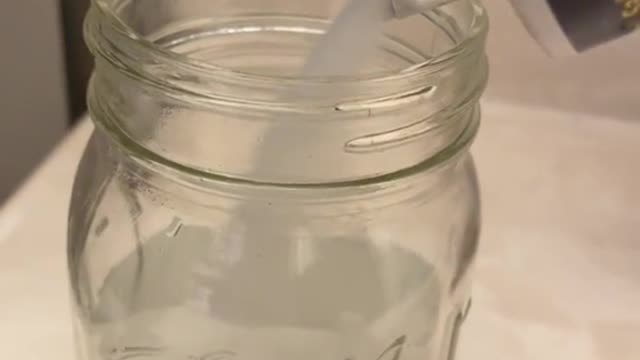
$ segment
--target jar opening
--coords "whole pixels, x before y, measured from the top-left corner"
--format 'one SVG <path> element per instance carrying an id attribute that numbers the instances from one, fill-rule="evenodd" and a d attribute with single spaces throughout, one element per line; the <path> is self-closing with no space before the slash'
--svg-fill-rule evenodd
<path id="1" fill-rule="evenodd" d="M 235 1 L 233 5 L 223 1 L 172 1 L 94 0 L 94 5 L 87 23 L 87 40 L 92 51 L 99 57 L 156 85 L 212 100 L 227 101 L 291 108 L 291 104 L 284 104 L 282 100 L 291 89 L 305 89 L 308 99 L 295 102 L 302 107 L 334 107 L 337 102 L 391 97 L 418 90 L 434 74 L 456 67 L 462 59 L 483 50 L 487 27 L 487 15 L 477 0 L 458 1 L 431 12 L 407 19 L 389 22 L 378 52 L 371 57 L 375 60 L 355 76 L 302 77 L 298 72 L 310 49 L 326 31 L 335 12 L 327 5 L 317 5 L 311 10 L 307 9 L 318 1 L 279 2 L 256 5 L 256 1 Z"/>

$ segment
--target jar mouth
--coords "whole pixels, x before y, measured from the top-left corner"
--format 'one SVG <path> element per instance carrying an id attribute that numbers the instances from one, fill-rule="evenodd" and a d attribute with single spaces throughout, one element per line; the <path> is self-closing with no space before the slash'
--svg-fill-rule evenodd
<path id="1" fill-rule="evenodd" d="M 420 61 L 413 60 L 405 66 L 367 72 L 363 74 L 344 76 L 305 76 L 284 74 L 270 74 L 240 70 L 196 58 L 173 50 L 151 39 L 133 26 L 119 14 L 122 7 L 133 2 L 124 0 L 93 0 L 93 6 L 86 21 L 85 34 L 88 45 L 94 54 L 114 66 L 143 79 L 150 84 L 188 94 L 195 100 L 199 99 L 208 102 L 240 102 L 243 109 L 252 104 L 261 108 L 270 107 L 280 111 L 297 107 L 283 102 L 281 94 L 285 94 L 294 89 L 304 88 L 309 94 L 323 94 L 297 103 L 308 111 L 310 105 L 321 108 L 327 106 L 335 110 L 337 101 L 384 99 L 396 97 L 400 94 L 423 93 L 432 89 L 423 85 L 430 76 L 456 66 L 466 56 L 483 52 L 488 26 L 488 17 L 479 0 L 466 0 L 462 2 L 468 9 L 468 18 L 462 26 L 446 12 L 438 9 L 413 17 L 435 24 L 446 32 L 452 45 Z M 282 16 L 281 20 L 290 22 L 291 16 Z M 348 91 L 335 93 L 334 89 L 349 89 Z"/>

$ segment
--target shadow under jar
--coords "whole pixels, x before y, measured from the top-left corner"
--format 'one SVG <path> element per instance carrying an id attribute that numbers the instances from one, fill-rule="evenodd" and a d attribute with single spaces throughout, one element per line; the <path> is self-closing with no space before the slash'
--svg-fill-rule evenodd
<path id="1" fill-rule="evenodd" d="M 487 68 L 484 50 L 487 18 L 478 1 L 463 0 L 425 14 L 387 24 L 379 49 L 359 74 L 351 77 L 304 78 L 297 75 L 306 55 L 328 27 L 336 9 L 321 1 L 95 0 L 86 21 L 86 39 L 97 61 L 88 104 L 96 127 L 76 176 L 69 221 L 68 255 L 79 360 L 136 359 L 173 360 L 400 360 L 441 360 L 453 358 L 454 340 L 470 299 L 469 270 L 476 252 L 480 219 L 477 182 L 469 148 L 479 127 L 479 98 L 486 84 Z"/>

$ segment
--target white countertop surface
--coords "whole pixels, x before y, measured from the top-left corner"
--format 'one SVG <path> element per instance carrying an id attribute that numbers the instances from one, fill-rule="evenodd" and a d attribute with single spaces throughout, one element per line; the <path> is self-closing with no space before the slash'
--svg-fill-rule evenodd
<path id="1" fill-rule="evenodd" d="M 636 231 L 640 226 L 640 124 L 485 101 L 483 128 L 474 149 L 480 173 L 484 198 L 484 228 L 478 261 L 472 313 L 464 329 L 459 360 L 640 360 L 640 237 Z M 0 359 L 43 360 L 69 360 L 74 358 L 71 335 L 65 253 L 66 215 L 74 170 L 92 127 L 85 121 L 67 138 L 22 188 L 0 211 Z"/>

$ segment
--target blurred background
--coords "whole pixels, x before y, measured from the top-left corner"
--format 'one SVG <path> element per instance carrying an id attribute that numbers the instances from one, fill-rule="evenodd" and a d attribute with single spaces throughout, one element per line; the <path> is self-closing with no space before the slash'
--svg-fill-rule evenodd
<path id="1" fill-rule="evenodd" d="M 5 0 L 0 2 L 0 41 L 3 45 L 0 68 L 0 110 L 0 204 L 18 186 L 85 112 L 85 87 L 93 65 L 82 39 L 82 21 L 90 0 Z M 507 0 L 483 0 L 489 11 L 492 23 L 488 49 L 492 75 L 486 99 L 511 102 L 558 109 L 569 112 L 603 115 L 613 121 L 640 121 L 640 104 L 638 87 L 640 83 L 640 32 L 580 56 L 557 59 L 550 59 L 529 36 Z"/>

